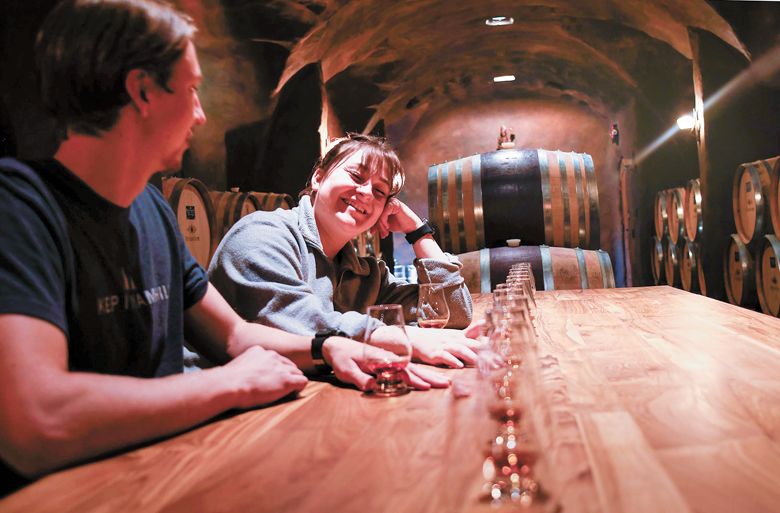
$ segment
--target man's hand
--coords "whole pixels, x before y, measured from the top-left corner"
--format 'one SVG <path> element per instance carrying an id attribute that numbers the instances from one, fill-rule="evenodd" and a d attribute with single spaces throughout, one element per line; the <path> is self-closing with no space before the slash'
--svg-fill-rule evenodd
<path id="1" fill-rule="evenodd" d="M 395 355 L 378 347 L 368 345 L 343 337 L 329 337 L 323 345 L 323 354 L 326 361 L 333 367 L 335 376 L 341 381 L 352 384 L 364 391 L 370 390 L 374 383 L 374 378 L 368 371 L 366 364 L 366 356 L 378 359 L 384 358 L 393 359 Z M 414 388 L 420 390 L 426 390 L 432 387 L 437 388 L 445 388 L 450 385 L 448 379 L 432 369 L 425 369 L 411 363 L 407 368 L 407 383 Z"/>
<path id="2" fill-rule="evenodd" d="M 263 349 L 258 346 L 252 346 L 232 360 L 224 367 L 233 383 L 237 397 L 237 405 L 241 408 L 251 408 L 259 405 L 273 402 L 292 393 L 302 391 L 308 381 L 301 371 L 288 359 L 273 351 Z"/>
<path id="3" fill-rule="evenodd" d="M 457 368 L 462 368 L 465 364 L 474 365 L 478 359 L 475 352 L 479 346 L 478 341 L 468 337 L 465 330 L 447 329 L 425 329 L 411 326 L 407 326 L 407 331 L 413 347 L 413 358 L 428 364 L 441 365 Z M 470 330 L 468 334 L 472 335 L 474 330 Z"/>

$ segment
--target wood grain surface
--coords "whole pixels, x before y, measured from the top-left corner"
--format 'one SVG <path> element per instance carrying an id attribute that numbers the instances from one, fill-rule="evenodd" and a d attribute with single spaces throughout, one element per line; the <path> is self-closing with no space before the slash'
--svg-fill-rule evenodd
<path id="1" fill-rule="evenodd" d="M 547 455 L 555 477 L 560 509 L 565 512 L 670 513 L 780 512 L 780 319 L 668 287 L 538 292 L 540 351 L 546 393 L 555 422 L 553 449 Z M 482 451 L 492 424 L 483 410 L 475 370 L 441 370 L 455 381 L 457 390 L 470 387 L 472 395 L 458 399 L 452 389 L 418 392 L 390 399 L 369 398 L 354 389 L 313 381 L 297 399 L 261 409 L 223 417 L 189 432 L 113 457 L 51 475 L 0 501 L 1 512 L 199 512 L 476 512 L 512 509 L 511 504 L 496 508 L 483 498 Z M 475 295 L 476 310 L 482 312 L 490 300 L 490 295 Z"/>

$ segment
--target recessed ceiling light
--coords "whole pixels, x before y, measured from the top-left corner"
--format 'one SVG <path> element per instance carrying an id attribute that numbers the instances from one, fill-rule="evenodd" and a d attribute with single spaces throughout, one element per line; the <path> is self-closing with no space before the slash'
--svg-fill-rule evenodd
<path id="1" fill-rule="evenodd" d="M 514 23 L 514 19 L 512 17 L 502 16 L 495 16 L 485 20 L 486 25 L 491 26 L 497 26 L 510 25 Z"/>
<path id="2" fill-rule="evenodd" d="M 501 76 L 497 76 L 493 77 L 493 81 L 496 82 L 508 82 L 516 80 L 514 75 L 503 75 Z"/>

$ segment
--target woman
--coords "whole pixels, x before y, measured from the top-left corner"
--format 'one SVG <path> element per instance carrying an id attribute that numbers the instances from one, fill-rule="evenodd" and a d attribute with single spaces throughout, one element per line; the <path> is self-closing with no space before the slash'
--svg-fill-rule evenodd
<path id="1" fill-rule="evenodd" d="M 398 156 L 382 138 L 351 134 L 335 142 L 317 164 L 296 208 L 271 212 L 257 212 L 243 218 L 232 228 L 219 245 L 209 268 L 210 279 L 242 317 L 299 334 L 339 331 L 350 337 L 361 338 L 366 325 L 365 307 L 376 304 L 395 303 L 402 304 L 407 320 L 414 319 L 419 286 L 395 278 L 383 262 L 370 257 L 358 257 L 351 242 L 354 236 L 375 228 L 383 238 L 393 232 L 404 232 L 413 244 L 420 283 L 439 283 L 444 286 L 450 311 L 449 327 L 465 329 L 471 318 L 471 299 L 460 273 L 461 264 L 457 259 L 442 252 L 425 223 L 407 206 L 395 198 L 405 180 Z M 459 367 L 475 361 L 474 344 L 460 329 L 429 330 L 409 327 L 408 331 L 416 359 L 429 363 Z"/>

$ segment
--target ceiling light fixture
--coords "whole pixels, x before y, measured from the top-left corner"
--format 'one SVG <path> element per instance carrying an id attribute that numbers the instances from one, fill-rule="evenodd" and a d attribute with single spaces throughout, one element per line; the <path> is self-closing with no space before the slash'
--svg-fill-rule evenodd
<path id="1" fill-rule="evenodd" d="M 512 17 L 502 16 L 495 16 L 485 20 L 485 24 L 489 26 L 499 26 L 510 25 L 514 23 L 514 19 Z"/>
<path id="2" fill-rule="evenodd" d="M 501 76 L 497 76 L 493 77 L 493 81 L 497 83 L 500 82 L 508 82 L 516 80 L 514 75 L 503 75 Z"/>
<path id="3" fill-rule="evenodd" d="M 682 130 L 692 130 L 695 125 L 695 119 L 693 115 L 689 113 L 682 116 L 678 118 L 676 122 L 679 129 Z"/>

